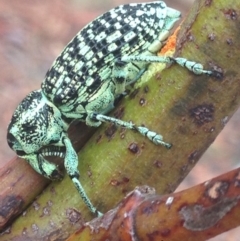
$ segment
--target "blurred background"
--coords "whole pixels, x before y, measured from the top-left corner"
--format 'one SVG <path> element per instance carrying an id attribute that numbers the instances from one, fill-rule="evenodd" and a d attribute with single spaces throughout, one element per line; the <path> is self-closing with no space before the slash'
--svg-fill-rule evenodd
<path id="1" fill-rule="evenodd" d="M 82 27 L 104 12 L 118 5 L 126 3 L 134 2 L 134 0 L 103 0 L 95 1 L 79 0 L 64 0 L 60 1 L 56 0 L 24 0 L 18 1 L 0 0 L 0 114 L 0 168 L 16 155 L 12 152 L 8 146 L 6 140 L 6 133 L 7 127 L 13 112 L 20 101 L 32 90 L 39 89 L 45 74 L 54 60 L 60 53 L 64 47 Z M 211 178 L 233 169 L 239 166 L 240 148 L 238 149 L 240 138 L 240 133 L 236 131 L 240 126 L 240 111 L 238 110 L 228 123 L 224 129 L 178 189 L 179 190 L 198 184 Z M 181 11 L 184 16 L 191 7 L 193 0 L 165 0 L 168 6 L 173 7 Z M 238 240 L 237 234 L 240 233 L 240 228 L 238 228 L 210 240 L 213 241 L 234 241 Z M 136 2 L 144 2 L 140 0 Z"/>

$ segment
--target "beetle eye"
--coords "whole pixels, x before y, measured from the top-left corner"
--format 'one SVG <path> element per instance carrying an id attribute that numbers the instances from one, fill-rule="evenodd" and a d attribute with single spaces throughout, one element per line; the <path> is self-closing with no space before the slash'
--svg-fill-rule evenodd
<path id="1" fill-rule="evenodd" d="M 24 156 L 25 155 L 27 154 L 23 151 L 21 150 L 16 150 L 16 154 L 20 157 Z"/>
<path id="2" fill-rule="evenodd" d="M 20 146 L 18 141 L 12 133 L 8 132 L 7 137 L 7 141 L 10 148 L 15 151 L 17 155 L 21 157 L 22 156 L 27 154 L 22 150 L 22 148 Z"/>
<path id="3" fill-rule="evenodd" d="M 7 134 L 7 141 L 10 148 L 13 149 L 14 144 L 16 144 L 18 142 L 16 138 L 15 139 L 14 135 L 12 135 L 9 131 Z"/>

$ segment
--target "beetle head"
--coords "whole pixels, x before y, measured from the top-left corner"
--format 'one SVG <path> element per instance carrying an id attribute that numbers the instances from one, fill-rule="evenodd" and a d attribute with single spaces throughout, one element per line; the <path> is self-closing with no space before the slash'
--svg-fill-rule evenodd
<path id="1" fill-rule="evenodd" d="M 42 94 L 41 90 L 37 90 L 30 93 L 19 105 L 15 111 L 13 115 L 10 123 L 8 127 L 7 141 L 10 147 L 20 156 L 32 153 L 37 153 L 42 147 L 50 145 L 55 145 L 62 146 L 61 139 L 62 133 L 66 131 L 66 125 L 62 120 L 60 111 Z"/>

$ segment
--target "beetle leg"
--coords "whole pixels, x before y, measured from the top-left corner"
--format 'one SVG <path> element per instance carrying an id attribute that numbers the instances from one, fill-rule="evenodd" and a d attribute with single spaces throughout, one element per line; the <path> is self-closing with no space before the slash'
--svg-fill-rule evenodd
<path id="1" fill-rule="evenodd" d="M 135 55 L 131 56 L 124 56 L 120 59 L 123 61 L 128 62 L 137 62 L 156 63 L 165 63 L 167 64 L 176 63 L 181 66 L 198 75 L 203 74 L 212 75 L 216 75 L 215 71 L 208 70 L 204 70 L 202 64 L 192 61 L 189 60 L 185 58 L 177 57 L 176 58 L 167 56 L 161 56 L 143 55 L 139 55 L 133 56 Z"/>
<path id="2" fill-rule="evenodd" d="M 75 186 L 84 202 L 92 213 L 97 214 L 97 216 L 101 216 L 102 215 L 93 205 L 87 195 L 79 179 L 80 175 L 77 166 L 78 168 L 78 157 L 75 151 L 69 138 L 65 137 L 63 139 L 66 149 L 66 153 L 65 157 L 64 162 L 65 167 L 68 174 Z"/>
<path id="3" fill-rule="evenodd" d="M 134 123 L 130 122 L 123 121 L 119 119 L 96 113 L 90 113 L 89 116 L 91 119 L 102 122 L 108 122 L 113 123 L 119 126 L 129 129 L 135 130 L 137 131 L 144 136 L 145 136 L 155 144 L 158 145 L 162 145 L 169 149 L 170 149 L 172 145 L 163 141 L 163 139 L 162 135 L 155 133 L 157 132 L 152 131 L 145 127 L 140 126 L 136 126 Z"/>

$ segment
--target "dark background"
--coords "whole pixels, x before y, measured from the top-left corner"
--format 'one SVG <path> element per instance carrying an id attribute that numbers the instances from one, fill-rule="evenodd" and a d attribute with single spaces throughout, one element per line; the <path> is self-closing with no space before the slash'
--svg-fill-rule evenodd
<path id="1" fill-rule="evenodd" d="M 14 110 L 20 101 L 32 90 L 39 89 L 42 81 L 46 72 L 56 57 L 80 29 L 96 17 L 106 11 L 118 5 L 126 3 L 135 2 L 130 0 L 102 0 L 90 2 L 85 0 L 64 0 L 60 1 L 56 0 L 21 0 L 17 1 L 1 0 L 0 3 L 0 114 L 0 168 L 9 160 L 15 156 L 14 152 L 8 147 L 6 140 L 6 129 Z M 221 133 L 196 166 L 180 186 L 178 190 L 200 183 L 239 166 L 239 160 L 240 152 L 239 143 L 240 111 L 237 111 Z M 184 16 L 191 6 L 193 0 L 165 0 L 168 6 L 181 10 Z M 232 231 L 210 240 L 213 241 L 234 241 L 238 240 L 237 232 L 240 228 Z"/>

